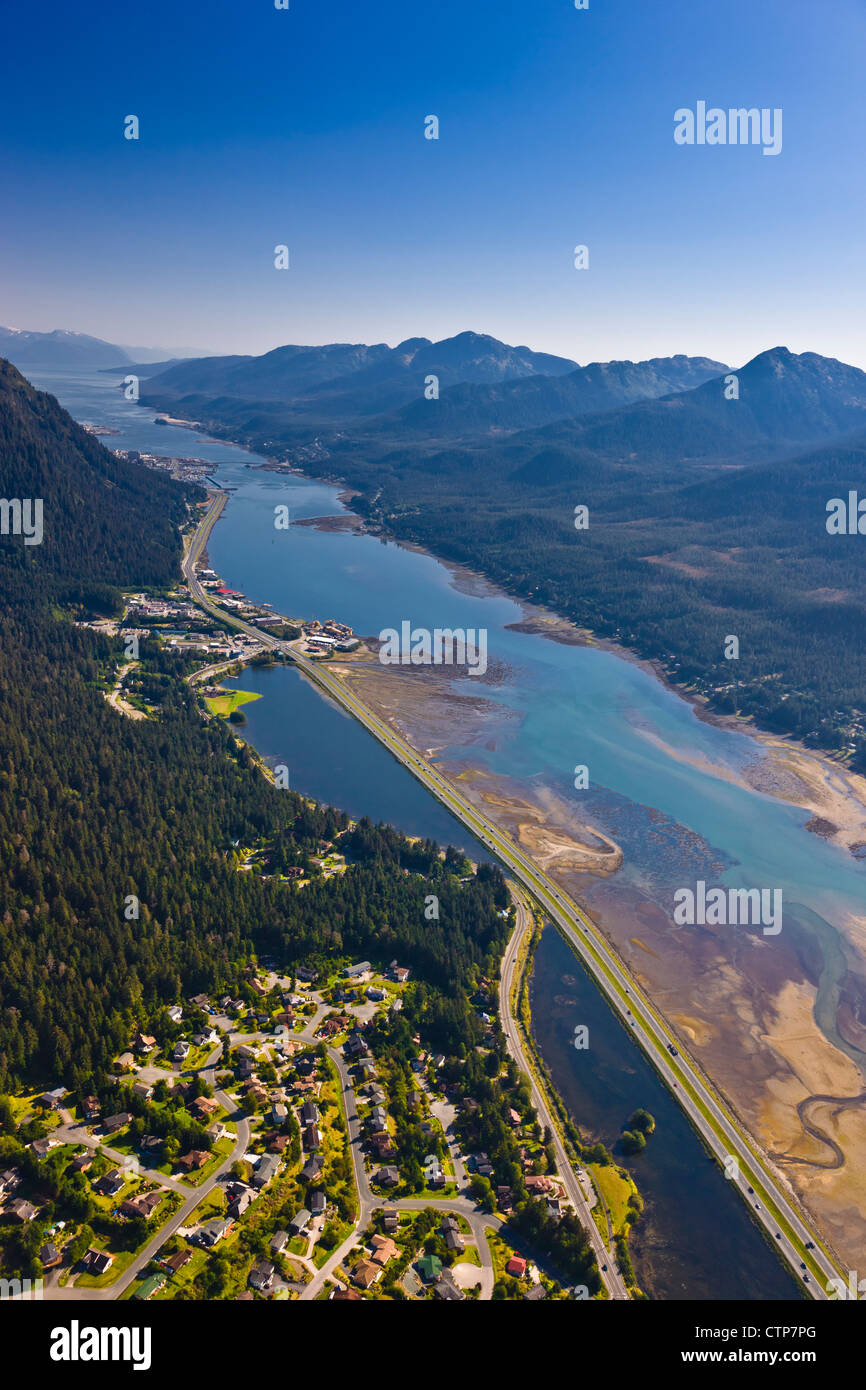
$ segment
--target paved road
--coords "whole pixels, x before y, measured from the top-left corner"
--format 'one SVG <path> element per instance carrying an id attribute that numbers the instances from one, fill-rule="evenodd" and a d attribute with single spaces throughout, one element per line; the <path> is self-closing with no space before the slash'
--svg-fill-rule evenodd
<path id="1" fill-rule="evenodd" d="M 585 964 L 611 1006 L 619 1014 L 723 1167 L 734 1157 L 738 1165 L 733 1182 L 801 1283 L 806 1265 L 810 1276 L 803 1290 L 819 1300 L 828 1297 L 826 1286 L 830 1279 L 846 1278 L 846 1271 L 827 1251 L 782 1179 L 750 1134 L 742 1127 L 696 1063 L 680 1046 L 677 1037 L 651 1004 L 594 923 L 509 835 L 466 800 L 433 764 L 428 763 L 401 736 L 370 711 L 356 695 L 320 664 L 312 663 L 295 650 L 292 659 L 314 682 L 358 719 L 505 864 L 559 928 Z"/>
<path id="2" fill-rule="evenodd" d="M 842 1264 L 828 1253 L 788 1188 L 755 1141 L 740 1124 L 694 1060 L 682 1048 L 667 1022 L 657 1013 L 594 923 L 535 863 L 511 837 L 475 807 L 392 727 L 384 722 L 320 662 L 312 662 L 295 646 L 290 653 L 299 669 L 357 719 L 506 865 L 563 933 L 595 979 L 610 1004 L 623 1019 L 714 1154 L 724 1166 L 732 1157 L 737 1160 L 736 1186 L 800 1281 L 806 1264 L 810 1279 L 803 1289 L 819 1300 L 826 1297 L 828 1280 L 847 1276 Z M 287 644 L 264 634 L 215 606 L 195 576 L 195 563 L 226 500 L 222 493 L 213 500 L 188 547 L 183 565 L 191 596 L 208 611 L 273 648 L 285 649 Z"/>
<path id="3" fill-rule="evenodd" d="M 108 702 L 111 706 L 133 720 L 142 720 L 147 718 L 145 713 L 130 704 L 122 698 L 122 690 L 125 677 L 141 663 L 137 661 L 129 661 L 120 667 L 115 686 L 107 696 Z"/>
<path id="4" fill-rule="evenodd" d="M 359 1200 L 359 1212 L 352 1232 L 317 1272 L 311 1258 L 291 1257 L 307 1267 L 312 1277 L 299 1296 L 306 1301 L 314 1299 L 369 1226 L 373 1212 L 387 1203 L 399 1209 L 420 1210 L 431 1206 L 443 1212 L 456 1212 L 466 1217 L 481 1257 L 481 1299 L 491 1299 L 494 1281 L 494 1266 L 485 1235 L 486 1228 L 496 1229 L 502 1224 L 499 1217 L 479 1212 L 474 1202 L 464 1197 L 448 1199 L 383 1199 L 372 1193 L 365 1168 L 362 1127 L 357 1110 L 355 1092 L 346 1062 L 336 1049 L 327 1048 L 339 1076 L 347 1120 L 347 1138 Z M 119 1298 L 178 1228 L 191 1223 L 196 1209 L 230 1168 L 249 1148 L 250 1124 L 233 1100 L 216 1087 L 216 1069 L 225 1047 L 276 1043 L 273 1034 L 231 1032 L 226 1043 L 218 1043 L 201 1072 L 229 1119 L 237 1123 L 237 1139 L 233 1149 L 203 1185 L 192 1191 L 175 1179 L 156 1174 L 156 1181 L 185 1197 L 182 1205 L 136 1256 L 129 1268 L 114 1282 L 103 1290 L 46 1282 L 45 1298 L 56 1301 L 109 1301 Z M 82 1143 L 94 1148 L 101 1147 L 120 1164 L 129 1162 L 128 1156 L 103 1145 L 97 1137 L 77 1132 L 86 1128 L 70 1124 L 59 1127 L 54 1133 L 65 1142 Z M 320 1003 L 304 1029 L 290 1036 L 315 1046 L 315 1031 L 330 1006 Z M 142 1077 L 165 1078 L 167 1074 L 159 1068 L 144 1068 L 139 1073 Z M 215 1025 L 231 1026 L 228 1018 L 216 1015 Z M 449 1138 L 453 1158 L 458 1157 L 453 1139 Z"/>
<path id="5" fill-rule="evenodd" d="M 311 1282 L 300 1295 L 302 1301 L 314 1300 L 329 1279 L 358 1242 L 369 1225 L 374 1211 L 388 1205 L 400 1210 L 422 1210 L 432 1207 L 445 1213 L 458 1213 L 466 1218 L 478 1247 L 482 1263 L 481 1298 L 490 1298 L 493 1286 L 493 1264 L 485 1234 L 485 1227 L 498 1228 L 501 1219 L 480 1212 L 474 1201 L 464 1196 L 436 1199 L 382 1198 L 372 1192 L 364 1161 L 362 1124 L 358 1116 L 354 1089 L 347 1065 L 337 1050 L 329 1048 L 328 1053 L 340 1077 L 347 1121 L 347 1136 L 359 1200 L 359 1212 L 352 1232 L 331 1255 Z"/>
<path id="6" fill-rule="evenodd" d="M 529 1060 L 525 1056 L 520 1028 L 511 1011 L 511 991 L 519 947 L 531 925 L 531 919 L 526 900 L 514 884 L 509 884 L 517 913 L 517 924 L 507 946 L 502 964 L 500 982 L 500 1017 L 510 1051 L 529 1079 L 533 1102 L 540 1124 L 551 1130 L 558 1171 L 563 1181 L 567 1195 L 586 1229 L 597 1260 L 601 1278 L 611 1299 L 628 1300 L 630 1296 L 613 1252 L 606 1248 L 596 1226 L 579 1180 L 571 1165 L 543 1094 L 535 1081 Z"/>
<path id="7" fill-rule="evenodd" d="M 222 1108 L 228 1112 L 228 1118 L 237 1124 L 237 1139 L 231 1154 L 227 1156 L 201 1186 L 192 1191 L 183 1187 L 175 1180 L 156 1175 L 156 1179 L 173 1190 L 188 1194 L 180 1208 L 139 1252 L 132 1263 L 117 1280 L 104 1289 L 78 1288 L 73 1285 L 46 1284 L 44 1294 L 45 1299 L 57 1301 L 87 1300 L 110 1301 L 118 1298 L 138 1276 L 166 1241 L 182 1226 L 189 1224 L 197 1207 L 207 1197 L 234 1162 L 246 1152 L 251 1137 L 248 1120 L 229 1097 L 215 1086 L 215 1067 L 222 1054 L 222 1042 L 214 1050 L 200 1074 L 214 1089 L 214 1095 Z M 98 1143 L 73 1132 L 71 1142 Z M 128 1162 L 127 1156 L 117 1154 L 119 1160 Z"/>

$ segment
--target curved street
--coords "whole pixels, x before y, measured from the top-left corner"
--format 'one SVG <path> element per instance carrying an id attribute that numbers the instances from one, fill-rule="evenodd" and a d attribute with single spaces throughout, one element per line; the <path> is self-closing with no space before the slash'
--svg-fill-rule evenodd
<path id="1" fill-rule="evenodd" d="M 625 1022 L 707 1145 L 725 1169 L 736 1158 L 735 1184 L 759 1223 L 809 1295 L 819 1300 L 829 1297 L 828 1281 L 848 1277 L 807 1219 L 793 1193 L 737 1119 L 661 1015 L 653 1007 L 596 925 L 509 835 L 473 806 L 435 766 L 424 758 L 392 727 L 386 724 L 320 661 L 312 661 L 294 647 L 287 653 L 305 675 L 358 720 L 510 870 L 567 939 L 611 1005 Z M 195 572 L 196 562 L 225 503 L 225 494 L 216 494 L 187 546 L 182 568 L 192 597 L 212 615 L 281 652 L 288 646 L 217 607 L 201 587 Z"/>

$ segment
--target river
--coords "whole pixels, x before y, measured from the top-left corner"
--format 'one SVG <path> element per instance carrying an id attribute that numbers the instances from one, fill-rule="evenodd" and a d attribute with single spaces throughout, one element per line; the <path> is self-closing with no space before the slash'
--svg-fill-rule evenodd
<path id="1" fill-rule="evenodd" d="M 575 764 L 589 766 L 592 789 L 581 810 L 618 841 L 626 854 L 622 870 L 604 885 L 587 884 L 582 901 L 603 912 L 613 882 L 634 893 L 665 883 L 689 883 L 698 872 L 729 885 L 771 884 L 784 890 L 790 939 L 808 931 L 810 944 L 838 945 L 842 923 L 866 905 L 866 865 L 804 830 L 807 812 L 716 775 L 720 766 L 735 775 L 762 754 L 754 739 L 698 719 L 691 707 L 642 666 L 606 650 L 562 644 L 511 628 L 524 616 L 519 604 L 485 586 L 457 585 L 451 570 L 426 554 L 369 536 L 293 525 L 285 532 L 274 527 L 274 507 L 288 505 L 292 521 L 344 512 L 335 486 L 258 469 L 263 460 L 235 446 L 207 440 L 184 428 L 154 425 L 152 413 L 124 400 L 113 377 L 102 373 L 39 373 L 34 383 L 53 392 L 77 419 L 112 428 L 106 446 L 208 458 L 221 486 L 235 489 L 209 543 L 210 562 L 231 586 L 288 614 L 340 618 L 365 636 L 408 620 L 427 627 L 487 628 L 494 679 L 462 677 L 453 688 L 484 696 L 501 713 L 488 735 L 440 751 L 450 763 L 469 759 L 526 786 L 541 783 L 572 799 Z M 665 1298 L 796 1298 L 798 1290 L 631 1041 L 553 929 L 546 930 L 539 949 L 532 989 L 537 1041 L 581 1130 L 612 1145 L 630 1109 L 643 1104 L 658 1118 L 657 1132 L 634 1167 L 648 1206 L 634 1252 L 639 1279 L 651 1296 Z M 387 819 L 408 833 L 425 834 L 480 852 L 465 830 L 361 728 L 288 668 L 276 667 L 244 672 L 242 686 L 265 697 L 245 706 L 245 736 L 268 758 L 288 764 L 292 788 L 357 814 Z M 592 1064 L 568 1043 L 576 1022 L 591 1022 Z"/>

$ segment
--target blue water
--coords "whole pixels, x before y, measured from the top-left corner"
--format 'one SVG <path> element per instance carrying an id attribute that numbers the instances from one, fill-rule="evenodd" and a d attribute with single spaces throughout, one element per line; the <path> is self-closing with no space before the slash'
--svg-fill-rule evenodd
<path id="1" fill-rule="evenodd" d="M 735 886 L 771 886 L 785 893 L 785 941 L 820 950 L 824 965 L 816 1014 L 826 1033 L 860 1061 L 861 1055 L 835 1033 L 835 991 L 845 963 L 842 929 L 848 915 L 866 913 L 866 864 L 804 830 L 809 813 L 725 780 L 706 765 L 735 772 L 765 756 L 754 738 L 700 721 L 690 706 L 639 665 L 607 651 L 566 645 L 508 629 L 524 616 L 518 604 L 479 585 L 470 593 L 456 586 L 450 570 L 426 554 L 372 537 L 292 525 L 286 531 L 274 528 L 274 508 L 287 504 L 293 521 L 343 512 L 336 487 L 250 467 L 264 461 L 235 446 L 201 439 L 195 431 L 153 424 L 153 413 L 123 399 L 111 375 L 44 373 L 35 382 L 57 395 L 76 418 L 116 428 L 106 446 L 207 458 L 220 484 L 236 489 L 209 542 L 210 562 L 230 586 L 289 615 L 344 619 L 361 635 L 374 635 L 407 619 L 417 626 L 486 628 L 489 635 L 489 676 L 457 679 L 453 688 L 482 696 L 503 715 L 480 728 L 470 744 L 440 749 L 443 759 L 468 757 L 521 783 L 547 786 L 568 800 L 577 823 L 587 819 L 612 835 L 625 851 L 624 867 L 608 884 L 587 888 L 587 901 L 602 908 L 611 885 L 623 882 L 670 913 L 670 883 L 690 884 L 698 876 Z M 242 687 L 261 691 L 266 698 L 247 706 L 245 734 L 267 758 L 288 763 L 294 788 L 357 813 L 390 819 L 402 829 L 468 846 L 467 833 L 360 728 L 311 690 L 295 672 L 273 668 L 243 674 Z M 791 1296 L 786 1274 L 776 1294 L 765 1292 L 781 1269 L 749 1222 L 737 1219 L 739 1258 L 756 1272 L 752 1297 Z M 696 1266 L 658 1260 L 659 1231 L 655 1230 L 655 1257 L 642 1275 L 660 1296 L 683 1296 Z M 676 1201 L 656 1201 L 662 1241 L 672 1249 L 694 1237 L 695 1214 L 678 1218 Z M 712 1250 L 713 1233 L 738 1200 L 718 1177 L 712 1210 L 704 1209 L 701 1247 Z M 663 1158 L 668 1144 L 655 1143 L 655 1182 L 673 1197 L 682 1178 Z M 576 764 L 588 766 L 591 791 L 574 792 L 571 777 Z M 694 1296 L 730 1296 L 704 1272 Z M 596 1113 L 596 1129 L 618 1124 L 619 1098 L 611 1095 L 608 1119 Z M 629 1074 L 653 1076 L 634 1048 L 626 1059 Z M 707 1162 L 692 1135 L 694 1164 Z M 623 1041 L 614 1030 L 611 1045 L 621 1057 Z M 575 1059 L 559 1054 L 559 1069 Z"/>

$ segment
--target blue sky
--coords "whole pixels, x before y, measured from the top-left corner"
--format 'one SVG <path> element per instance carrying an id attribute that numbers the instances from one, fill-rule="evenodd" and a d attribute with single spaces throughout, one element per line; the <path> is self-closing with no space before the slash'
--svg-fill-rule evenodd
<path id="1" fill-rule="evenodd" d="M 48 3 L 8 11 L 1 71 L 0 322 L 27 329 L 73 328 L 124 343 L 197 346 L 208 351 L 262 352 L 283 342 L 389 341 L 417 335 L 439 338 L 468 328 L 579 360 L 702 352 L 736 364 L 775 344 L 836 356 L 866 368 L 866 290 L 861 248 L 866 217 L 866 3 L 862 0 L 725 0 L 594 0 L 581 12 L 568 0 L 291 0 L 290 11 L 276 11 L 271 0 L 154 0 L 145 5 Z M 783 108 L 783 149 L 775 158 L 754 147 L 680 147 L 673 140 L 674 110 L 702 100 L 711 105 Z M 590 269 L 575 271 L 572 252 L 578 242 L 590 249 Z M 291 270 L 273 269 L 273 247 L 290 246 Z M 140 140 L 122 138 L 127 114 L 140 117 Z M 424 117 L 439 116 L 440 140 L 424 140 Z"/>

